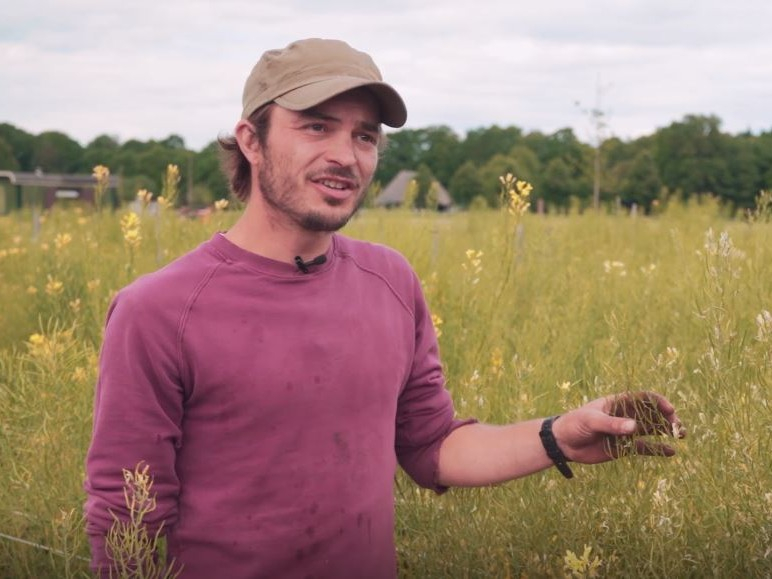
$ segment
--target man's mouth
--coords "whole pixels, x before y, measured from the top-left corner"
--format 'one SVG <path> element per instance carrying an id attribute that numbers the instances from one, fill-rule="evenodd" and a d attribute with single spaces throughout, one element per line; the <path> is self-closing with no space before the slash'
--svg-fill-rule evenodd
<path id="1" fill-rule="evenodd" d="M 316 181 L 316 182 L 325 186 L 329 188 L 340 190 L 344 190 L 350 188 L 350 186 L 348 183 L 330 179 L 321 179 Z"/>

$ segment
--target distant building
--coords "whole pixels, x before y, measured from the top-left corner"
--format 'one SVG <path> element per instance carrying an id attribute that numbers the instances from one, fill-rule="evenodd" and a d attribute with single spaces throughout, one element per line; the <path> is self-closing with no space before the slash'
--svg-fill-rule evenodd
<path id="1" fill-rule="evenodd" d="M 403 170 L 397 174 L 381 192 L 374 202 L 377 207 L 398 207 L 402 205 L 406 193 L 411 182 L 416 178 L 417 171 Z M 450 209 L 453 203 L 452 198 L 442 184 L 435 180 L 432 185 L 436 188 L 438 204 L 436 209 L 440 211 L 445 211 Z"/>
<path id="2" fill-rule="evenodd" d="M 12 210 L 32 205 L 37 205 L 47 209 L 59 202 L 81 201 L 90 204 L 94 202 L 95 176 L 88 174 L 46 174 L 40 171 L 28 172 L 0 171 L 0 214 L 5 214 Z M 109 180 L 109 189 L 115 190 L 119 185 L 120 181 L 119 177 L 111 176 Z"/>

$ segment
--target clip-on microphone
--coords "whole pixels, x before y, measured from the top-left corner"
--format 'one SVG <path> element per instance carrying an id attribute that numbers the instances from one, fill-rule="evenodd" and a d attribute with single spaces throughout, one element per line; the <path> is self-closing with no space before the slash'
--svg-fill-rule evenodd
<path id="1" fill-rule="evenodd" d="M 301 272 L 305 274 L 309 273 L 309 267 L 319 265 L 326 263 L 327 259 L 326 255 L 323 254 L 305 263 L 300 256 L 295 256 L 294 260 L 297 267 Z"/>

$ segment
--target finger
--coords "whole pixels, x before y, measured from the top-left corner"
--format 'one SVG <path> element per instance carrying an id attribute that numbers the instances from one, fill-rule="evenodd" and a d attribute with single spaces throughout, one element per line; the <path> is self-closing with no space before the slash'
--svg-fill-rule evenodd
<path id="1" fill-rule="evenodd" d="M 608 402 L 608 413 L 614 416 L 634 418 L 638 424 L 636 433 L 644 435 L 663 434 L 668 434 L 681 438 L 686 434 L 671 403 L 664 397 L 656 393 L 647 391 L 630 392 L 611 397 Z"/>

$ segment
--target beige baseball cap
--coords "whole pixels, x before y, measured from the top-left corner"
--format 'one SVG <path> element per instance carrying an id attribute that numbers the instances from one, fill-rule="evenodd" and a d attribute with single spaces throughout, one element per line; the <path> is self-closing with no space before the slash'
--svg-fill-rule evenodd
<path id="1" fill-rule="evenodd" d="M 247 118 L 258 108 L 272 101 L 289 110 L 300 111 L 313 107 L 339 94 L 360 87 L 367 87 L 379 101 L 381 122 L 392 127 L 402 127 L 407 120 L 407 112 L 404 102 L 396 90 L 382 80 L 381 73 L 370 56 L 353 48 L 344 41 L 312 38 L 293 42 L 284 48 L 266 51 L 255 66 L 246 81 L 243 94 L 243 107 L 242 118 Z"/>

